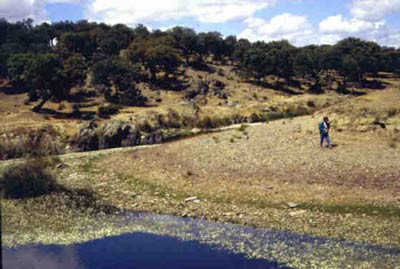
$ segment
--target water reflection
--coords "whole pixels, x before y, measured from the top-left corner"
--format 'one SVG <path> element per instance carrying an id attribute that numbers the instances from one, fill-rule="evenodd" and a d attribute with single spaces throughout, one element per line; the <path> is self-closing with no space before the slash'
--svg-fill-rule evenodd
<path id="1" fill-rule="evenodd" d="M 330 238 L 324 238 L 268 229 L 260 229 L 225 223 L 218 223 L 201 219 L 181 218 L 173 216 L 144 213 L 128 213 L 117 216 L 107 216 L 102 219 L 95 219 L 96 225 L 87 227 L 83 225 L 66 233 L 39 234 L 36 240 L 29 243 L 42 243 L 54 246 L 41 246 L 33 247 L 21 246 L 16 249 L 8 249 L 5 254 L 9 266 L 4 268 L 45 268 L 44 266 L 36 267 L 10 267 L 27 260 L 26 264 L 36 264 L 34 260 L 41 260 L 52 268 L 64 268 L 56 263 L 64 264 L 65 260 L 69 262 L 67 268 L 109 268 L 167 268 L 250 268 L 286 268 L 265 261 L 274 261 L 291 268 L 308 269 L 312 268 L 325 269 L 359 268 L 372 269 L 383 268 L 400 269 L 400 246 L 376 246 L 366 243 Z M 55 245 L 74 245 L 74 251 L 69 252 L 63 247 Z M 8 234 L 4 236 L 9 242 L 11 237 L 18 238 L 17 235 Z M 121 261 L 118 267 L 110 265 Z M 94 239 L 115 235 L 114 236 L 98 240 Z M 22 259 L 16 259 L 20 256 L 27 256 Z M 20 238 L 24 239 L 26 235 L 22 234 Z M 122 267 L 126 263 L 130 267 Z"/>
<path id="2" fill-rule="evenodd" d="M 18 249 L 7 249 L 3 251 L 3 264 L 4 268 L 11 269 L 34 269 L 38 268 L 47 269 L 51 269 L 55 268 L 60 269 L 81 269 L 85 268 L 80 265 L 74 246 L 68 246 L 55 250 L 57 249 L 49 250 L 45 250 L 38 247 L 25 247 Z"/>
<path id="3" fill-rule="evenodd" d="M 95 269 L 109 268 L 132 269 L 137 268 L 156 269 L 160 268 L 167 269 L 225 269 L 289 269 L 289 267 L 280 266 L 276 263 L 260 259 L 249 259 L 242 255 L 216 249 L 196 241 L 182 241 L 178 239 L 166 236 L 162 236 L 140 233 L 134 233 L 91 241 L 86 243 L 69 246 L 26 246 L 15 249 L 7 249 L 4 253 L 4 262 L 5 268 L 16 269 L 84 269 L 97 268 Z"/>

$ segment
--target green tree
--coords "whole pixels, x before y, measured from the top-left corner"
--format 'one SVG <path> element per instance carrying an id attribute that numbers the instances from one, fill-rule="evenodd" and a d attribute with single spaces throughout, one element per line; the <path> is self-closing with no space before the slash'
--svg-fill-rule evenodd
<path id="1" fill-rule="evenodd" d="M 70 85 L 83 84 L 86 78 L 88 69 L 86 61 L 84 57 L 80 54 L 74 54 L 64 60 L 62 74 L 64 78 L 68 83 Z"/>
<path id="2" fill-rule="evenodd" d="M 258 82 L 269 73 L 272 67 L 270 60 L 272 60 L 268 56 L 266 50 L 266 44 L 263 42 L 257 42 L 252 45 L 252 47 L 247 50 L 242 57 L 242 63 L 241 67 L 245 74 L 251 74 Z"/>
<path id="3" fill-rule="evenodd" d="M 178 47 L 181 51 L 183 56 L 184 56 L 186 64 L 189 64 L 189 60 L 190 56 L 195 54 L 198 43 L 198 38 L 196 33 L 193 29 L 184 27 L 183 27 L 178 26 L 173 28 L 169 31 L 176 41 L 176 43 Z"/>
<path id="4" fill-rule="evenodd" d="M 370 73 L 375 74 L 378 72 L 379 60 L 379 55 L 381 50 L 380 46 L 373 42 L 366 41 L 356 38 L 347 38 L 340 41 L 333 47 L 341 57 L 342 61 L 342 64 L 340 72 L 345 74 L 348 79 L 356 81 L 363 81 L 365 73 Z M 356 68 L 350 71 L 349 66 Z"/>
<path id="5" fill-rule="evenodd" d="M 234 58 L 233 55 L 236 47 L 237 41 L 238 43 L 236 36 L 235 36 L 229 35 L 231 36 L 227 36 L 224 40 L 224 52 L 223 52 L 226 57 L 228 57 L 231 62 L 235 59 Z"/>
<path id="6" fill-rule="evenodd" d="M 127 56 L 129 60 L 133 63 L 141 63 L 149 71 L 150 75 L 150 80 L 155 81 L 157 78 L 157 73 L 164 72 L 164 78 L 167 78 L 169 74 L 174 74 L 177 69 L 181 63 L 178 50 L 175 47 L 175 40 L 170 36 L 162 36 L 156 38 L 136 39 L 132 42 L 127 51 Z"/>
<path id="7" fill-rule="evenodd" d="M 209 32 L 205 33 L 200 33 L 198 37 L 198 42 L 197 49 L 199 54 L 202 55 L 206 54 L 211 55 L 212 55 L 214 60 L 220 60 L 223 55 L 224 51 L 224 43 L 222 37 L 222 35 L 218 32 Z"/>
<path id="8" fill-rule="evenodd" d="M 27 70 L 30 65 L 31 65 L 34 58 L 34 55 L 30 53 L 26 53 L 24 54 L 14 54 L 9 57 L 7 64 L 8 75 L 12 82 L 17 83 L 22 83 L 27 82 L 26 75 L 27 77 Z"/>
<path id="9" fill-rule="evenodd" d="M 89 32 L 77 32 L 79 33 L 71 32 L 67 32 L 62 34 L 61 35 L 57 46 L 60 52 L 72 54 L 77 53 L 81 54 L 85 57 L 91 57 L 96 50 L 97 46 L 95 40 L 91 38 Z"/>
<path id="10" fill-rule="evenodd" d="M 121 24 L 116 24 L 108 31 L 103 34 L 98 41 L 99 49 L 103 54 L 108 56 L 113 55 L 118 55 L 122 49 L 126 49 L 133 40 L 135 35 L 133 30 L 126 26 Z"/>
<path id="11" fill-rule="evenodd" d="M 106 86 L 105 98 L 110 102 L 128 105 L 133 105 L 140 106 L 144 105 L 147 100 L 142 94 L 140 90 L 136 89 L 135 81 L 139 80 L 141 75 L 140 71 L 140 67 L 136 65 L 132 65 L 128 62 L 118 57 L 107 59 L 96 63 L 93 68 L 94 76 L 94 82 L 98 84 L 102 84 Z"/>
<path id="12" fill-rule="evenodd" d="M 41 54 L 35 55 L 30 64 L 27 68 L 26 73 L 26 77 L 25 79 L 30 81 L 32 89 L 31 90 L 33 96 L 37 97 L 41 100 L 39 104 L 34 108 L 34 111 L 40 111 L 41 107 L 50 99 L 54 97 L 60 100 L 66 98 L 68 93 L 71 85 L 65 83 L 64 78 L 62 74 L 62 64 L 59 57 L 57 55 L 50 53 L 45 54 Z"/>
<path id="13" fill-rule="evenodd" d="M 315 46 L 307 46 L 309 47 L 300 48 L 294 57 L 293 62 L 293 69 L 296 76 L 306 77 L 307 76 L 314 78 L 315 78 L 318 72 L 319 67 L 318 66 L 318 62 L 316 61 L 315 52 Z"/>
<path id="14" fill-rule="evenodd" d="M 239 39 L 235 45 L 235 47 L 233 53 L 233 59 L 237 61 L 242 62 L 245 54 L 248 49 L 251 48 L 251 42 L 246 39 Z"/>
<path id="15" fill-rule="evenodd" d="M 340 69 L 340 74 L 343 75 L 345 81 L 349 80 L 354 81 L 356 81 L 360 79 L 360 67 L 356 59 L 353 57 L 349 55 L 343 55 L 342 59 L 342 65 Z"/>

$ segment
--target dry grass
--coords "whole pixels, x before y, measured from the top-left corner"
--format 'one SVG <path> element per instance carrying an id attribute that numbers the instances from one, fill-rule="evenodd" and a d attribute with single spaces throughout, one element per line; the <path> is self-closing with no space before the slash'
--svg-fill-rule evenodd
<path id="1" fill-rule="evenodd" d="M 139 85 L 144 95 L 149 97 L 149 107 L 121 107 L 120 113 L 110 116 L 111 119 L 141 123 L 146 120 L 154 126 L 160 115 L 166 115 L 172 110 L 184 117 L 193 117 L 217 119 L 228 118 L 237 115 L 249 117 L 254 113 L 261 113 L 275 109 L 284 112 L 312 110 L 316 110 L 344 99 L 343 97 L 333 93 L 315 96 L 306 94 L 292 97 L 276 91 L 240 81 L 235 74 L 231 71 L 231 67 L 223 66 L 213 66 L 216 70 L 223 69 L 224 77 L 217 72 L 212 74 L 190 69 L 186 70 L 187 82 L 193 82 L 199 80 L 199 76 L 203 79 L 209 81 L 219 80 L 225 84 L 225 90 L 228 94 L 228 102 L 210 93 L 206 96 L 200 96 L 192 102 L 184 100 L 185 92 L 158 90 L 151 90 L 147 85 Z M 0 90 L 0 126 L 6 133 L 22 126 L 26 127 L 39 128 L 48 124 L 55 126 L 63 133 L 71 137 L 76 133 L 81 119 L 62 119 L 53 115 L 43 115 L 30 111 L 34 104 L 23 104 L 27 97 L 26 94 L 12 95 L 3 94 Z M 90 112 L 95 114 L 104 102 L 104 97 L 92 97 L 80 105 L 80 112 Z M 72 112 L 74 104 L 66 102 L 56 103 L 48 101 L 43 108 L 67 114 Z M 315 103 L 315 107 L 311 109 L 307 104 L 310 100 Z M 104 121 L 109 119 L 101 119 Z"/>
<path id="2" fill-rule="evenodd" d="M 34 128 L 30 127 L 26 128 L 22 127 L 0 132 L 0 160 L 15 159 L 17 158 L 32 157 L 62 154 L 65 150 L 65 140 L 61 134 L 50 125 L 49 125 L 38 128 Z"/>
<path id="3" fill-rule="evenodd" d="M 400 150 L 387 147 L 385 139 L 376 134 L 355 134 L 351 132 L 334 132 L 332 138 L 337 147 L 332 150 L 319 148 L 316 127 L 319 119 L 308 116 L 289 120 L 283 120 L 239 130 L 230 131 L 188 139 L 133 153 L 114 154 L 95 161 L 91 164 L 97 173 L 104 173 L 102 177 L 89 183 L 98 193 L 107 193 L 105 186 L 114 190 L 112 195 L 107 194 L 103 198 L 122 207 L 214 219 L 309 233 L 327 236 L 342 237 L 384 244 L 399 244 L 400 227 L 398 218 L 400 210 L 400 174 L 397 168 L 400 161 Z M 202 201 L 200 205 L 183 203 L 184 198 L 189 196 L 198 196 Z M 297 202 L 301 210 L 288 208 L 287 202 Z M 100 168 L 108 166 L 107 172 Z M 110 176 L 113 184 L 108 186 Z"/>
<path id="4" fill-rule="evenodd" d="M 359 97 L 342 96 L 332 93 L 317 96 L 305 94 L 291 97 L 228 78 L 232 75 L 227 67 L 224 78 L 217 74 L 207 75 L 225 82 L 231 104 L 220 104 L 222 100 L 211 96 L 197 101 L 204 102 L 199 111 L 199 117 L 222 118 L 236 114 L 249 116 L 253 113 L 267 112 L 298 111 L 303 108 L 320 110 L 313 115 L 276 121 L 240 129 L 205 135 L 134 152 L 113 153 L 96 159 L 85 158 L 68 160 L 66 169 L 58 172 L 60 182 L 71 188 L 89 188 L 108 204 L 122 208 L 197 217 L 320 235 L 368 241 L 380 244 L 400 245 L 400 173 L 398 168 L 400 161 L 400 147 L 390 145 L 397 144 L 396 128 L 400 130 L 400 121 L 397 107 L 400 101 L 399 84 L 395 81 L 386 91 L 367 91 L 367 95 Z M 149 128 L 153 127 L 160 114 L 168 114 L 172 109 L 182 117 L 194 114 L 195 108 L 192 103 L 182 102 L 183 93 L 167 91 L 156 92 L 144 89 L 144 95 L 162 99 L 156 106 L 143 108 L 130 107 L 121 109 L 121 113 L 113 115 L 111 119 L 146 121 Z M 4 117 L 0 119 L 1 126 L 8 130 L 23 125 L 39 126 L 49 122 L 68 133 L 75 131 L 78 120 L 45 119 L 29 110 L 29 106 L 12 107 L 19 96 L 0 96 Z M 338 146 L 331 150 L 319 148 L 317 125 L 323 115 L 329 115 L 333 122 L 332 141 Z M 200 203 L 184 202 L 188 196 L 199 196 Z M 188 70 L 188 75 L 192 80 L 201 73 Z M 298 203 L 296 208 L 288 208 L 288 202 Z M 96 112 L 97 106 L 81 109 Z M 386 130 L 373 122 L 384 122 Z M 49 102 L 50 107 L 58 105 Z M 71 109 L 67 106 L 63 111 Z"/>

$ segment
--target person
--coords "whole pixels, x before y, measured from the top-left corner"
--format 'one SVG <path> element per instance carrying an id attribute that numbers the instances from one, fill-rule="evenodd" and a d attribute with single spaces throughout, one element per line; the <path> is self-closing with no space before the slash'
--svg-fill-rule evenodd
<path id="1" fill-rule="evenodd" d="M 324 141 L 325 140 L 327 144 L 327 147 L 331 148 L 331 143 L 329 135 L 330 125 L 329 118 L 325 116 L 323 119 L 323 121 L 319 124 L 320 140 L 320 146 L 322 149 Z"/>

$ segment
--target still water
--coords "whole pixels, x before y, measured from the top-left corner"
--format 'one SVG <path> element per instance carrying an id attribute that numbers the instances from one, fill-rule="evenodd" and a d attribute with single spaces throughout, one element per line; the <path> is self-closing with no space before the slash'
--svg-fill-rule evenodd
<path id="1" fill-rule="evenodd" d="M 171 237 L 140 233 L 133 233 L 96 240 L 85 243 L 68 246 L 26 246 L 15 249 L 9 249 L 5 251 L 5 268 L 15 269 L 20 268 L 60 269 L 113 268 L 128 269 L 138 268 L 157 269 L 161 268 L 166 269 L 203 269 L 207 268 L 214 269 L 281 269 L 290 267 L 279 266 L 275 263 L 260 259 L 248 259 L 244 255 L 230 253 L 229 251 L 218 250 L 207 245 L 194 241 L 184 241 Z"/>
<path id="2" fill-rule="evenodd" d="M 375 246 L 367 243 L 297 234 L 269 229 L 261 229 L 225 223 L 218 223 L 199 219 L 181 218 L 172 216 L 143 213 L 129 213 L 116 218 L 112 225 L 107 227 L 106 233 L 101 233 L 104 229 L 104 223 L 99 221 L 99 227 L 90 227 L 90 229 L 82 229 L 82 234 L 67 243 L 59 241 L 56 234 L 49 237 L 54 238 L 45 244 L 34 243 L 21 245 L 3 249 L 3 268 L 17 269 L 75 269 L 110 268 L 151 269 L 155 268 L 172 269 L 222 269 L 226 268 L 235 269 L 272 269 L 313 268 L 324 269 L 345 268 L 400 269 L 400 247 L 392 246 Z"/>

